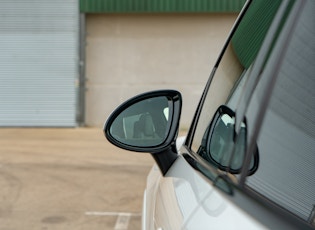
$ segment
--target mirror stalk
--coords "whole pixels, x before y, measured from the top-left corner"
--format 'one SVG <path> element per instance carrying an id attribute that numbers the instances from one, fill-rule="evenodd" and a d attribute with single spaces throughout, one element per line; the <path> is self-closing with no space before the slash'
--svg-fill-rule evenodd
<path id="1" fill-rule="evenodd" d="M 167 149 L 163 151 L 159 152 L 151 153 L 151 154 L 158 166 L 163 176 L 165 176 L 167 172 L 178 156 L 175 144 L 173 145 L 172 145 Z"/>

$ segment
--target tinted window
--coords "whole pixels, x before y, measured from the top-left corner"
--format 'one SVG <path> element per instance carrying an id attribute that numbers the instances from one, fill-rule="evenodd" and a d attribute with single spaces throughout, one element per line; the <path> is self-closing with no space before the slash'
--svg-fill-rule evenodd
<path id="1" fill-rule="evenodd" d="M 302 12 L 293 32 L 293 37 L 289 40 L 289 44 L 284 55 L 280 69 L 263 122 L 261 130 L 257 142 L 260 154 L 259 168 L 255 174 L 247 178 L 246 184 L 259 193 L 307 221 L 314 223 L 315 191 L 315 67 L 314 63 L 315 57 L 315 1 L 308 1 Z M 261 92 L 258 84 L 258 89 L 257 94 L 262 95 L 265 93 Z M 251 104 L 254 104 L 255 94 Z M 247 115 L 250 116 L 250 109 Z"/>

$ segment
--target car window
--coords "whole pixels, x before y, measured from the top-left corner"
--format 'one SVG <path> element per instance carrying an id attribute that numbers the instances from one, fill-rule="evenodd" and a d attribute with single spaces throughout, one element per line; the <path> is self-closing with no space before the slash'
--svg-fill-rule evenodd
<path id="1" fill-rule="evenodd" d="M 255 174 L 246 178 L 246 185 L 261 195 L 271 200 L 278 205 L 288 210 L 311 224 L 315 225 L 314 219 L 315 215 L 315 68 L 314 64 L 315 56 L 315 1 L 307 1 L 292 33 L 294 35 L 290 39 L 281 64 L 261 128 L 258 138 L 257 143 L 260 155 L 259 167 Z M 246 116 L 250 116 L 255 103 L 256 94 L 254 94 Z M 260 86 L 258 83 L 257 94 L 262 95 L 265 93 L 260 90 Z"/>
<path id="2" fill-rule="evenodd" d="M 255 59 L 266 34 L 276 13 L 281 1 L 268 0 L 266 1 L 252 1 L 245 15 L 237 28 L 226 49 L 218 67 L 213 77 L 204 102 L 196 128 L 195 134 L 191 146 L 192 150 L 198 154 L 211 164 L 206 156 L 212 155 L 206 152 L 212 149 L 205 146 L 206 139 L 219 136 L 218 140 L 221 140 L 219 144 L 215 145 L 214 141 L 208 141 L 213 146 L 213 149 L 230 150 L 218 152 L 216 158 L 220 157 L 222 159 L 216 159 L 216 162 L 225 162 L 223 166 L 228 166 L 226 162 L 243 162 L 241 158 L 229 159 L 234 156 L 229 152 L 236 148 L 245 151 L 246 142 L 242 141 L 233 146 L 234 122 L 229 122 L 229 128 L 219 129 L 216 130 L 224 130 L 225 134 L 216 132 L 212 135 L 208 130 L 212 120 L 217 110 L 221 105 L 225 105 L 234 112 L 238 105 L 240 97 L 246 86 L 246 83 L 250 74 L 253 63 Z M 222 141 L 222 136 L 229 137 L 233 141 Z M 246 132 L 246 126 L 244 122 L 242 129 Z M 244 140 L 246 134 L 239 140 Z M 229 129 L 230 134 L 225 133 Z M 244 153 L 239 155 L 244 157 Z M 231 121 L 235 118 L 231 117 Z"/>

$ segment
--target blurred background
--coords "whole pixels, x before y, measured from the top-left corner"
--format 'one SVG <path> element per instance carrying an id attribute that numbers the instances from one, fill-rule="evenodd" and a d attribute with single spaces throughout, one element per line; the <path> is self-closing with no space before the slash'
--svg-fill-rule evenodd
<path id="1" fill-rule="evenodd" d="M 143 92 L 159 89 L 177 89 L 182 93 L 184 102 L 181 127 L 188 127 L 208 77 L 232 25 L 245 1 L 241 0 L 54 0 L 0 0 L 0 127 L 71 127 L 84 126 L 101 127 L 109 114 L 119 104 L 130 97 Z"/>

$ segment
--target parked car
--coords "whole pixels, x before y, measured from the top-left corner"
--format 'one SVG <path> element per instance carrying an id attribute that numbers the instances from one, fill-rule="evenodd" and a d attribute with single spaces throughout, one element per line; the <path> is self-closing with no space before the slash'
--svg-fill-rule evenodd
<path id="1" fill-rule="evenodd" d="M 206 85 L 190 127 L 185 139 L 177 138 L 182 104 L 181 94 L 175 90 L 162 90 L 145 93 L 130 99 L 117 108 L 108 119 L 104 127 L 104 134 L 110 142 L 119 147 L 127 150 L 150 153 L 156 162 L 149 174 L 143 202 L 142 229 L 174 230 L 179 229 L 310 229 L 315 228 L 315 0 L 266 0 L 262 1 L 252 0 L 245 4 L 222 50 Z"/>

